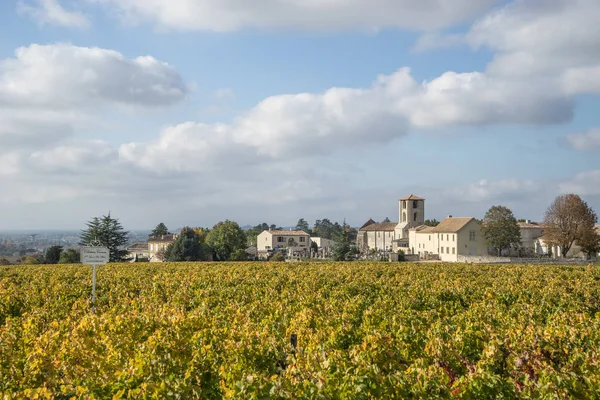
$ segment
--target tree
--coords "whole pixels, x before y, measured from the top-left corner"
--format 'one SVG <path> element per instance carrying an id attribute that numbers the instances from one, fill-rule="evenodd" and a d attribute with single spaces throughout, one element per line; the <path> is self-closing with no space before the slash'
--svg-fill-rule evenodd
<path id="1" fill-rule="evenodd" d="M 333 257 L 335 261 L 346 261 L 351 253 L 351 243 L 346 229 L 342 229 L 342 232 L 338 240 L 336 241 L 333 252 Z M 344 222 L 344 228 L 346 225 L 345 220 Z"/>
<path id="2" fill-rule="evenodd" d="M 302 218 L 300 219 L 299 219 L 296 225 L 295 230 L 299 231 L 303 231 L 307 233 L 310 233 L 310 230 L 308 222 Z"/>
<path id="3" fill-rule="evenodd" d="M 55 245 L 50 247 L 46 250 L 44 263 L 47 264 L 56 264 L 59 262 L 61 254 L 63 250 L 63 248 L 64 247 Z"/>
<path id="4" fill-rule="evenodd" d="M 36 265 L 43 264 L 44 260 L 44 257 L 40 254 L 35 254 L 27 257 L 26 258 L 23 263 L 27 265 Z"/>
<path id="5" fill-rule="evenodd" d="M 438 225 L 439 225 L 440 222 L 438 221 L 434 218 L 435 219 L 429 220 L 429 219 L 424 221 L 424 225 L 434 227 Z"/>
<path id="6" fill-rule="evenodd" d="M 318 252 L 319 248 L 316 242 L 315 242 L 311 240 L 311 242 L 310 247 L 311 251 Z"/>
<path id="7" fill-rule="evenodd" d="M 191 261 L 203 261 L 207 259 L 210 251 L 202 240 L 201 236 L 199 232 L 189 227 L 184 227 L 176 240 L 167 247 L 163 256 L 165 260 L 170 262 Z"/>
<path id="8" fill-rule="evenodd" d="M 546 211 L 544 219 L 545 228 L 544 231 L 545 240 L 547 244 L 560 246 L 562 250 L 562 257 L 566 257 L 567 253 L 575 242 L 581 242 L 585 244 L 594 244 L 591 240 L 585 237 L 592 231 L 593 231 L 598 220 L 597 215 L 591 207 L 576 194 L 558 195 Z"/>
<path id="9" fill-rule="evenodd" d="M 492 206 L 486 213 L 483 220 L 481 231 L 489 246 L 496 249 L 499 257 L 502 250 L 514 246 L 521 246 L 521 239 L 520 230 L 516 219 L 511 210 L 504 206 Z"/>
<path id="10" fill-rule="evenodd" d="M 169 235 L 170 233 L 168 229 L 165 224 L 161 222 L 153 229 L 149 235 L 150 238 L 158 238 L 164 235 Z"/>
<path id="11" fill-rule="evenodd" d="M 218 260 L 223 261 L 229 260 L 233 252 L 240 249 L 245 249 L 247 244 L 246 235 L 236 222 L 227 220 L 215 225 L 206 237 L 206 243 L 213 251 L 213 253 Z"/>
<path id="12" fill-rule="evenodd" d="M 577 241 L 577 245 L 581 247 L 582 251 L 587 255 L 588 259 L 600 251 L 600 234 L 594 229 L 585 229 L 580 237 Z"/>
<path id="13" fill-rule="evenodd" d="M 60 256 L 59 263 L 60 264 L 71 264 L 80 263 L 80 253 L 77 251 L 73 249 L 66 249 L 68 250 L 62 252 Z"/>
<path id="14" fill-rule="evenodd" d="M 238 249 L 231 254 L 230 260 L 233 261 L 248 261 L 248 255 L 245 250 L 241 249 Z"/>
<path id="15" fill-rule="evenodd" d="M 109 212 L 108 216 L 96 217 L 86 224 L 88 228 L 82 231 L 80 238 L 80 244 L 83 246 L 89 246 L 97 243 L 101 246 L 108 248 L 110 252 L 109 262 L 119 262 L 128 252 L 122 248 L 128 243 L 128 232 L 124 231 L 118 219 L 112 218 Z"/>

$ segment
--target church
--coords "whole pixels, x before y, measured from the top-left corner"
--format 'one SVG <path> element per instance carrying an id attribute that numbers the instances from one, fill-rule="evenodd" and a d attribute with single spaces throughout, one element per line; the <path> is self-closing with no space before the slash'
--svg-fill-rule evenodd
<path id="1" fill-rule="evenodd" d="M 481 233 L 481 222 L 472 217 L 457 217 L 449 216 L 436 226 L 425 226 L 425 199 L 411 194 L 399 200 L 399 223 L 391 222 L 377 223 L 370 218 L 359 230 L 357 240 L 357 246 L 362 253 L 373 251 L 397 252 L 401 249 L 404 253 L 417 256 L 421 259 L 439 260 L 447 262 L 468 261 L 483 261 L 487 255 L 487 245 Z"/>
<path id="2" fill-rule="evenodd" d="M 400 249 L 407 251 L 409 248 L 409 230 L 424 225 L 425 217 L 425 199 L 411 194 L 399 200 L 399 222 L 387 222 L 377 223 L 370 218 L 359 230 L 357 240 L 357 246 L 361 252 L 366 252 L 372 250 L 392 251 L 396 252 Z"/>

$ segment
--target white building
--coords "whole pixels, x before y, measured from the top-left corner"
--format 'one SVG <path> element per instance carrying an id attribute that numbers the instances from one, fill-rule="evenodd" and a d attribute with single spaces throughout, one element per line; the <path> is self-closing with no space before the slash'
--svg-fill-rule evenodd
<path id="1" fill-rule="evenodd" d="M 423 258 L 433 257 L 448 262 L 454 262 L 459 261 L 460 256 L 487 256 L 487 245 L 481 233 L 481 223 L 474 218 L 470 217 L 452 217 L 450 216 L 435 227 L 423 226 L 409 229 L 409 239 L 410 253 L 419 255 Z"/>
<path id="2" fill-rule="evenodd" d="M 160 253 L 164 253 L 167 247 L 177 239 L 178 235 L 174 234 L 167 234 L 169 235 L 164 235 L 153 237 L 148 240 L 148 253 L 150 261 L 155 262 L 160 262 Z"/>
<path id="3" fill-rule="evenodd" d="M 328 252 L 334 251 L 333 250 L 335 243 L 333 240 L 319 237 L 311 237 L 310 240 L 316 244 L 319 249 L 322 249 Z"/>
<path id="4" fill-rule="evenodd" d="M 424 203 L 425 199 L 412 195 L 399 199 L 399 222 L 387 222 L 377 223 L 370 218 L 359 230 L 357 238 L 357 245 L 360 251 L 365 252 L 371 250 L 391 251 L 395 252 L 399 249 L 408 249 L 409 237 L 409 229 L 419 226 L 424 224 L 425 212 Z"/>
<path id="5" fill-rule="evenodd" d="M 257 236 L 257 248 L 259 257 L 264 257 L 264 255 L 274 250 L 286 249 L 296 253 L 306 253 L 308 256 L 310 249 L 310 235 L 304 231 L 282 230 L 266 230 Z"/>

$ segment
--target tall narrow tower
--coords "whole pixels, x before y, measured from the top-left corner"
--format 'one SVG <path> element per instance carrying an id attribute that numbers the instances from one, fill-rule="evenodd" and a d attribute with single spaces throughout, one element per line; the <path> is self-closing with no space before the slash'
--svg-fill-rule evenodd
<path id="1" fill-rule="evenodd" d="M 415 196 L 411 194 L 399 200 L 399 222 L 395 229 L 396 233 L 396 238 L 401 239 L 408 239 L 408 230 L 415 227 L 423 225 L 425 220 L 425 210 L 424 205 L 425 199 Z"/>

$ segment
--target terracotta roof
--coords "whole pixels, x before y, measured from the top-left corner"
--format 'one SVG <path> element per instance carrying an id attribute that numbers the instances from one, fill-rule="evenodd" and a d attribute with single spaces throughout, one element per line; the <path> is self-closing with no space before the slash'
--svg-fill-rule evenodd
<path id="1" fill-rule="evenodd" d="M 160 237 L 153 237 L 148 240 L 149 244 L 150 242 L 155 243 L 169 243 L 175 241 L 177 237 L 177 235 L 169 234 L 171 235 L 163 235 Z"/>
<path id="2" fill-rule="evenodd" d="M 128 247 L 127 250 L 148 250 L 148 243 L 137 243 Z"/>
<path id="3" fill-rule="evenodd" d="M 426 200 L 422 198 L 412 194 L 410 195 L 400 199 L 401 200 Z"/>
<path id="4" fill-rule="evenodd" d="M 365 228 L 365 227 L 376 223 L 373 219 L 370 218 L 367 222 L 360 227 L 359 230 Z"/>
<path id="5" fill-rule="evenodd" d="M 423 225 L 419 226 L 418 227 L 409 229 L 411 231 L 417 231 L 420 233 L 429 233 L 434 232 L 434 229 L 435 227 Z"/>
<path id="6" fill-rule="evenodd" d="M 459 231 L 466 225 L 475 218 L 472 217 L 450 217 L 445 219 L 438 225 L 431 230 L 431 232 L 446 233 L 455 233 Z"/>
<path id="7" fill-rule="evenodd" d="M 270 230 L 266 232 L 268 232 L 274 235 L 287 236 L 309 236 L 309 234 L 303 231 L 289 230 Z"/>
<path id="8" fill-rule="evenodd" d="M 394 231 L 396 227 L 399 224 L 396 222 L 390 222 L 388 223 L 374 223 L 367 226 L 359 229 L 359 231 Z"/>

